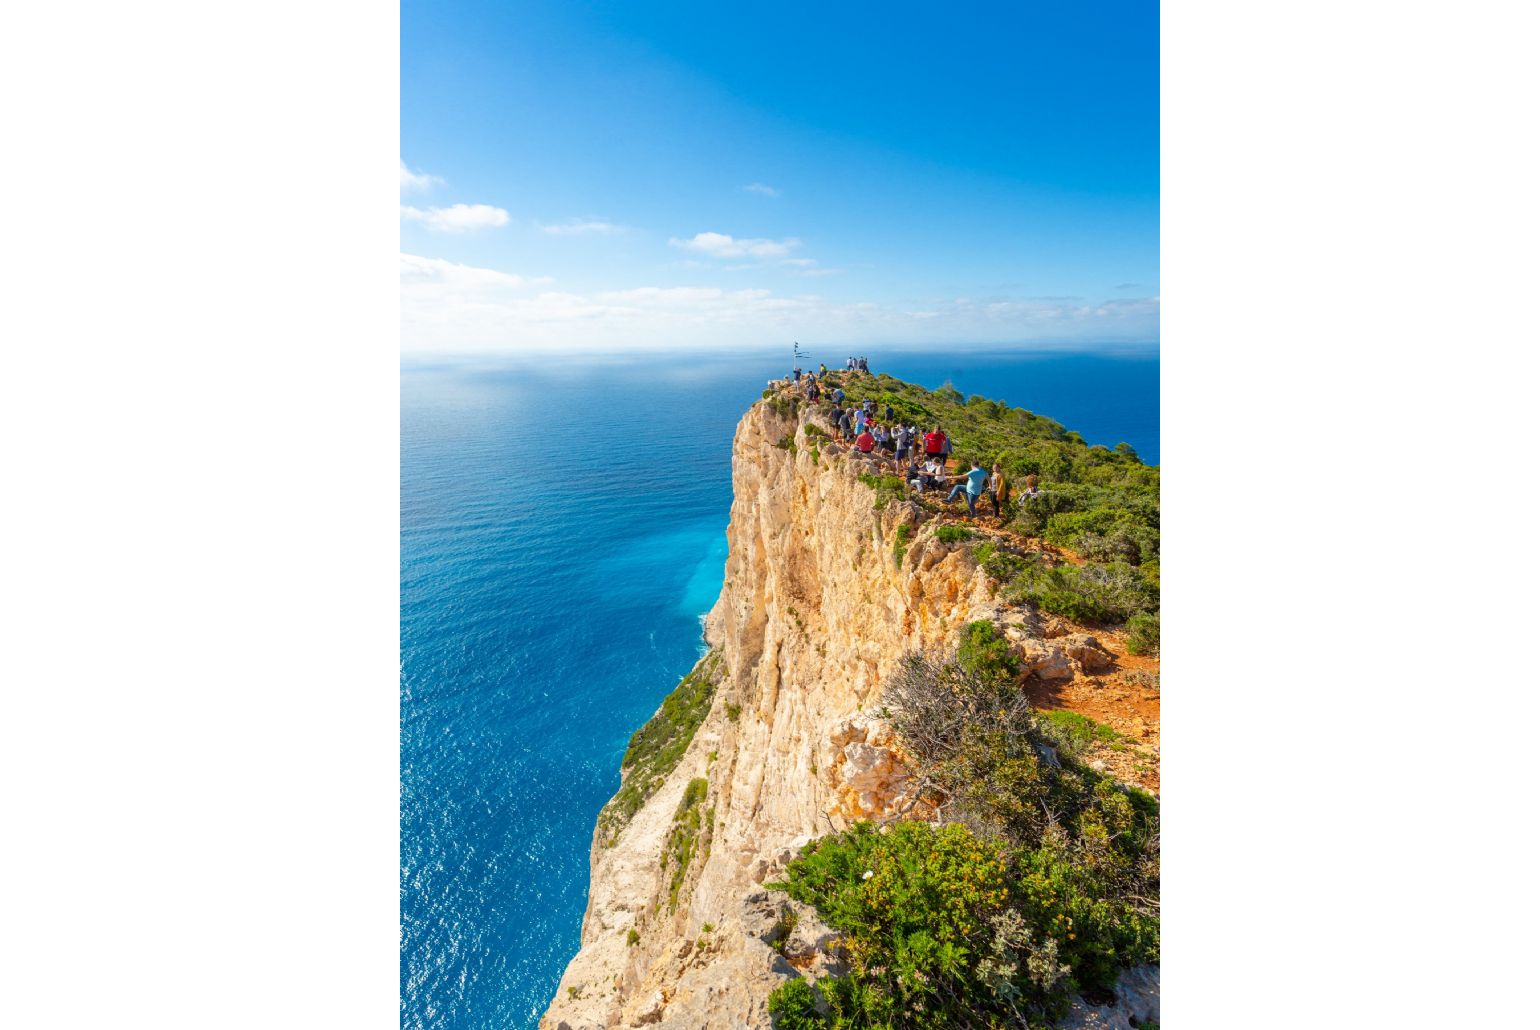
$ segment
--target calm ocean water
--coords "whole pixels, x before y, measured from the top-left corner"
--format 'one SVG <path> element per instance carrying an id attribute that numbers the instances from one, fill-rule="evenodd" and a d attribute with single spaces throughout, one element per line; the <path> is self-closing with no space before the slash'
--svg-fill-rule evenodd
<path id="1" fill-rule="evenodd" d="M 720 590 L 729 504 L 731 432 L 768 377 L 786 372 L 785 359 L 761 356 L 710 360 L 672 356 L 619 363 L 490 359 L 403 362 L 401 384 L 401 1018 L 403 1027 L 490 1030 L 535 1027 L 577 945 L 586 898 L 588 851 L 595 815 L 619 784 L 618 767 L 626 742 L 701 653 L 699 620 Z M 1158 359 L 1151 351 L 1119 356 L 1044 354 L 869 354 L 872 367 L 933 388 L 948 378 L 964 393 L 983 393 L 1055 418 L 1093 443 L 1130 442 L 1147 462 L 1158 462 Z M 842 353 L 818 357 L 842 366 Z"/>

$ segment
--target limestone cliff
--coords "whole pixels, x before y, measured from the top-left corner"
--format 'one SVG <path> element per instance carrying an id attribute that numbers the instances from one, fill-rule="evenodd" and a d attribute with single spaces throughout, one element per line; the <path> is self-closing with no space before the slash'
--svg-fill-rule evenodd
<path id="1" fill-rule="evenodd" d="M 724 586 L 706 624 L 717 687 L 708 712 L 676 766 L 615 835 L 596 831 L 580 951 L 568 966 L 541 1026 L 552 1030 L 645 1025 L 684 1028 L 767 1027 L 766 996 L 780 982 L 833 961 L 821 946 L 828 935 L 807 909 L 787 940 L 786 902 L 762 889 L 806 841 L 863 818 L 889 815 L 904 799 L 904 772 L 887 728 L 872 715 L 884 681 L 906 651 L 950 645 L 964 621 L 983 616 L 1022 623 L 998 608 L 966 545 L 938 541 L 930 523 L 915 526 L 901 561 L 895 561 L 895 532 L 917 514 L 903 502 L 878 507 L 876 491 L 861 479 L 867 461 L 808 435 L 805 416 L 783 402 L 761 401 L 748 410 L 736 430 L 732 456 L 733 500 Z"/>

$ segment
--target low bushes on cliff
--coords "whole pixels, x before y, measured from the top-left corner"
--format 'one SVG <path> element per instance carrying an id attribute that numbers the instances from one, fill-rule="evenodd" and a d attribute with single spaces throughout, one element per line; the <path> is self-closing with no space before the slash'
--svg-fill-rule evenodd
<path id="1" fill-rule="evenodd" d="M 677 906 L 679 892 L 698 851 L 709 856 L 711 834 L 714 828 L 714 809 L 701 810 L 708 793 L 708 781 L 704 778 L 694 778 L 688 784 L 676 810 L 673 822 L 660 859 L 661 866 L 669 875 L 669 912 L 674 911 Z"/>
<path id="2" fill-rule="evenodd" d="M 902 523 L 897 526 L 894 536 L 893 554 L 896 567 L 901 567 L 914 531 L 914 526 L 909 523 Z"/>
<path id="3" fill-rule="evenodd" d="M 1130 654 L 1141 655 L 1159 652 L 1160 632 L 1160 623 L 1159 612 L 1150 614 L 1139 614 L 1130 619 L 1128 625 L 1129 633 L 1127 647 Z"/>
<path id="4" fill-rule="evenodd" d="M 1030 603 L 1041 610 L 1081 622 L 1122 623 L 1141 613 L 1158 610 L 1158 590 L 1134 567 L 1122 562 L 1048 566 L 1040 562 L 1027 562 L 1003 587 L 1003 595 L 1010 600 Z"/>
<path id="5" fill-rule="evenodd" d="M 973 530 L 968 527 L 948 524 L 938 527 L 935 532 L 936 539 L 943 543 L 954 543 L 970 539 L 975 535 Z"/>
<path id="6" fill-rule="evenodd" d="M 1020 666 L 1020 661 L 1006 639 L 999 634 L 993 623 L 988 620 L 977 620 L 967 624 L 963 630 L 957 652 L 958 663 L 964 668 L 985 677 L 1015 678 Z"/>
<path id="7" fill-rule="evenodd" d="M 1075 993 L 1090 989 L 1111 990 L 1122 964 L 1155 958 L 1157 932 L 1153 920 L 1122 910 L 1099 896 L 1096 880 L 1050 848 L 1025 849 L 981 838 L 963 826 L 903 822 L 880 830 L 869 822 L 807 845 L 776 887 L 814 907 L 825 922 L 840 931 L 850 973 L 809 984 L 796 978 L 771 993 L 768 1006 L 777 1028 L 823 1028 L 1003 1026 L 1049 1027 L 1063 1015 Z M 819 995 L 828 1011 L 819 1012 Z"/>
<path id="8" fill-rule="evenodd" d="M 896 500 L 903 500 L 906 494 L 905 484 L 901 477 L 894 475 L 874 475 L 863 473 L 858 476 L 859 481 L 873 490 L 876 494 L 874 507 L 879 509 Z"/>
<path id="9" fill-rule="evenodd" d="M 612 846 L 622 829 L 663 782 L 678 763 L 710 708 L 720 674 L 721 653 L 715 650 L 702 659 L 668 696 L 653 717 L 631 737 L 622 763 L 623 783 L 615 795 L 602 809 L 598 820 L 601 836 L 606 847 Z"/>
<path id="10" fill-rule="evenodd" d="M 910 653 L 884 689 L 886 710 L 910 757 L 920 796 L 943 823 L 901 822 L 880 828 L 866 822 L 807 845 L 775 887 L 816 908 L 821 919 L 840 931 L 850 973 L 809 984 L 794 979 L 772 993 L 769 1007 L 778 1027 L 1050 1027 L 1077 993 L 1110 991 L 1125 965 L 1159 960 L 1159 803 L 1050 749 L 1064 735 L 1040 723 L 1000 654 L 1001 639 L 987 622 L 969 625 L 956 655 L 945 659 Z"/>

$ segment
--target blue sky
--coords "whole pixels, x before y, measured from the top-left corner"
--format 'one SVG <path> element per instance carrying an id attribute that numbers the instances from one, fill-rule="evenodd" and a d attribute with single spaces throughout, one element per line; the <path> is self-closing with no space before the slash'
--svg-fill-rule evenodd
<path id="1" fill-rule="evenodd" d="M 1017 4 L 429 3 L 406 0 L 401 15 L 401 102 L 403 349 L 410 350 L 533 350 L 646 346 L 755 347 L 797 339 L 837 345 L 1091 344 L 1158 341 L 1158 4 Z"/>

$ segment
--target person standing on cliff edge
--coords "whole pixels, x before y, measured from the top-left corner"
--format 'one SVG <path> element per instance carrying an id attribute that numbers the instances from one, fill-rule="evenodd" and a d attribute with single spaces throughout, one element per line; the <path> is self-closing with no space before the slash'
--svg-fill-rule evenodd
<path id="1" fill-rule="evenodd" d="M 997 462 L 992 465 L 992 471 L 987 484 L 988 495 L 996 518 L 1000 520 L 1002 508 L 1008 511 L 1008 502 L 1006 496 L 1006 485 L 1005 478 L 1002 473 L 1000 464 Z"/>

